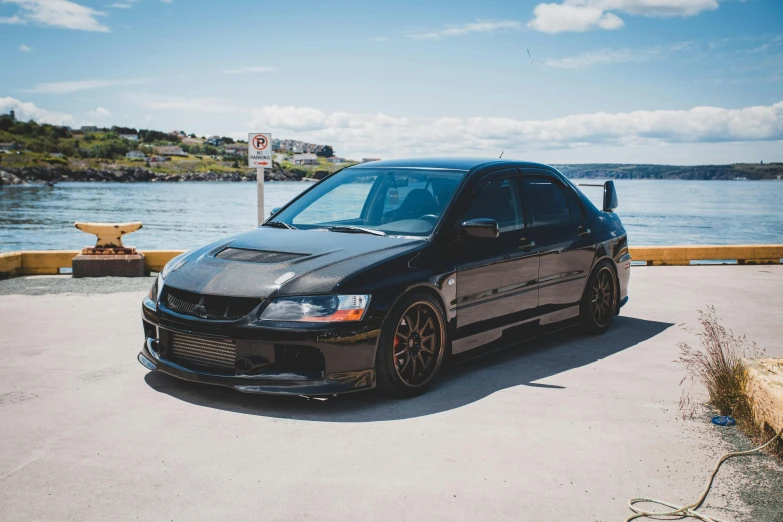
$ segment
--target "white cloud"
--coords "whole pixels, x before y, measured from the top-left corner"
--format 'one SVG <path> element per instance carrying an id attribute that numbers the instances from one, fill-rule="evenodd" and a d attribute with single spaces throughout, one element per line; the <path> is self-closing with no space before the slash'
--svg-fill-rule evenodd
<path id="1" fill-rule="evenodd" d="M 513 20 L 487 21 L 477 20 L 477 21 L 460 25 L 450 25 L 437 30 L 411 33 L 405 35 L 409 38 L 423 40 L 424 39 L 436 39 L 449 36 L 459 36 L 474 33 L 490 33 L 502 30 L 519 30 L 523 27 L 521 23 Z"/>
<path id="2" fill-rule="evenodd" d="M 533 9 L 534 18 L 527 24 L 530 28 L 547 33 L 578 32 L 594 29 L 614 30 L 624 26 L 624 22 L 616 13 L 623 13 L 640 16 L 655 16 L 659 17 L 690 16 L 696 15 L 704 11 L 718 9 L 718 0 L 562 0 L 558 3 L 540 3 Z"/>
<path id="3" fill-rule="evenodd" d="M 38 83 L 34 87 L 24 90 L 24 92 L 33 93 L 60 94 L 92 89 L 145 83 L 152 80 L 149 78 L 130 78 L 126 79 L 99 80 L 99 79 L 58 82 Z"/>
<path id="4" fill-rule="evenodd" d="M 112 113 L 108 110 L 102 107 L 99 107 L 94 110 L 87 112 L 88 117 L 95 119 L 106 119 L 112 117 Z"/>
<path id="5" fill-rule="evenodd" d="M 32 50 L 30 47 L 24 44 L 21 44 L 18 48 L 19 51 L 24 52 L 31 52 Z"/>
<path id="6" fill-rule="evenodd" d="M 237 68 L 231 69 L 227 69 L 222 71 L 223 74 L 237 74 L 260 73 L 274 72 L 277 70 L 275 67 L 259 66 L 243 66 Z"/>
<path id="7" fill-rule="evenodd" d="M 691 46 L 693 42 L 683 42 L 668 46 L 659 46 L 637 49 L 605 49 L 590 51 L 574 56 L 556 59 L 544 60 L 544 64 L 552 67 L 570 69 L 577 69 L 613 63 L 640 62 L 666 58 L 675 52 L 684 50 Z"/>
<path id="8" fill-rule="evenodd" d="M 6 17 L 0 17 L 0 24 L 8 24 L 12 25 L 17 24 L 24 24 L 25 22 L 23 19 L 16 15 L 12 15 L 14 16 Z"/>
<path id="9" fill-rule="evenodd" d="M 15 110 L 15 115 L 18 120 L 26 121 L 31 119 L 40 123 L 46 123 L 56 125 L 61 125 L 74 126 L 74 118 L 69 114 L 43 109 L 30 102 L 23 102 L 17 99 L 9 97 L 0 97 L 0 113 L 7 113 L 11 110 Z"/>
<path id="10" fill-rule="evenodd" d="M 124 97 L 130 102 L 147 109 L 181 111 L 192 113 L 203 113 L 234 114 L 243 112 L 243 108 L 233 102 L 220 98 L 212 98 L 208 97 L 198 98 L 172 97 L 163 97 L 145 93 L 128 93 Z"/>
<path id="11" fill-rule="evenodd" d="M 783 101 L 774 105 L 731 109 L 715 107 L 698 107 L 687 110 L 645 110 L 613 114 L 601 112 L 544 120 L 522 120 L 510 118 L 482 117 L 458 118 L 453 117 L 427 118 L 392 117 L 381 113 L 371 114 L 328 113 L 314 108 L 269 106 L 252 109 L 247 129 L 268 129 L 278 135 L 296 134 L 300 139 L 332 144 L 342 150 L 362 151 L 395 156 L 450 154 L 460 155 L 494 153 L 499 150 L 525 152 L 550 149 L 567 149 L 602 145 L 621 146 L 651 144 L 737 142 L 783 140 Z"/>
<path id="12" fill-rule="evenodd" d="M 20 10 L 16 15 L 8 18 L 0 18 L 0 23 L 11 23 L 22 24 L 31 23 L 45 26 L 58 27 L 77 30 L 103 32 L 109 32 L 109 28 L 98 21 L 95 17 L 103 15 L 103 13 L 77 3 L 66 0 L 2 0 L 3 3 L 17 4 Z"/>
<path id="13" fill-rule="evenodd" d="M 114 3 L 106 6 L 107 8 L 122 9 L 130 9 L 132 8 L 132 4 L 126 3 Z"/>

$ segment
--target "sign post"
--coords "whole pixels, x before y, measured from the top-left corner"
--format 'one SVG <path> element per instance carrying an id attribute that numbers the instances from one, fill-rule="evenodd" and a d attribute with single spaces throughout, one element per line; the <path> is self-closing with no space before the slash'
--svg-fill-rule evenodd
<path id="1" fill-rule="evenodd" d="M 261 225 L 265 221 L 264 206 L 264 171 L 266 167 L 272 167 L 272 139 L 270 133 L 249 133 L 248 138 L 248 167 L 256 167 L 257 177 L 257 186 L 258 224 Z"/>

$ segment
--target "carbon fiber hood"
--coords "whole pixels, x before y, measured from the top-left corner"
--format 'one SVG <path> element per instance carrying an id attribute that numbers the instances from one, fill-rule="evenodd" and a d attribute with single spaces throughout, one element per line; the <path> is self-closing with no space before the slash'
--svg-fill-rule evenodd
<path id="1" fill-rule="evenodd" d="M 164 285 L 193 292 L 212 295 L 265 298 L 271 295 L 294 295 L 331 293 L 340 281 L 364 268 L 400 254 L 418 249 L 424 244 L 424 240 L 376 236 L 365 234 L 339 233 L 320 230 L 287 230 L 268 227 L 259 227 L 254 230 L 213 243 L 188 254 L 184 265 L 167 275 Z M 227 248 L 232 248 L 279 253 L 299 254 L 303 256 L 282 262 L 247 262 L 214 257 Z M 275 280 L 289 272 L 294 272 L 294 276 L 282 285 L 275 284 Z"/>

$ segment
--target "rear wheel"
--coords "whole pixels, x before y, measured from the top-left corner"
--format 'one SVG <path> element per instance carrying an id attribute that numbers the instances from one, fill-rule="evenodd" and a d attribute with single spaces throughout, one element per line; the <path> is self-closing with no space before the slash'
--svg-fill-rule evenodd
<path id="1" fill-rule="evenodd" d="M 615 314 L 617 302 L 617 288 L 615 271 L 613 265 L 608 261 L 602 261 L 595 268 L 588 280 L 581 303 L 580 317 L 584 328 L 587 332 L 596 334 L 603 333 L 610 325 Z"/>
<path id="2" fill-rule="evenodd" d="M 444 315 L 441 305 L 434 297 L 425 293 L 415 293 L 403 299 L 392 311 L 383 326 L 376 359 L 379 389 L 396 396 L 410 397 L 420 394 L 429 387 L 439 373 L 445 352 L 446 338 Z"/>

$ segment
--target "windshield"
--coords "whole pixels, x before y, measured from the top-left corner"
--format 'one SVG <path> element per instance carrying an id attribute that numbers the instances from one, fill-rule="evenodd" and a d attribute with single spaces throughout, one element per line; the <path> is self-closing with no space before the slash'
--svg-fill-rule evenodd
<path id="1" fill-rule="evenodd" d="M 428 236 L 436 225 L 464 175 L 465 171 L 449 170 L 352 168 L 344 170 L 320 183 L 274 217 L 274 221 L 300 229 L 326 228 L 341 232 L 371 231 L 388 235 L 417 236 Z"/>

